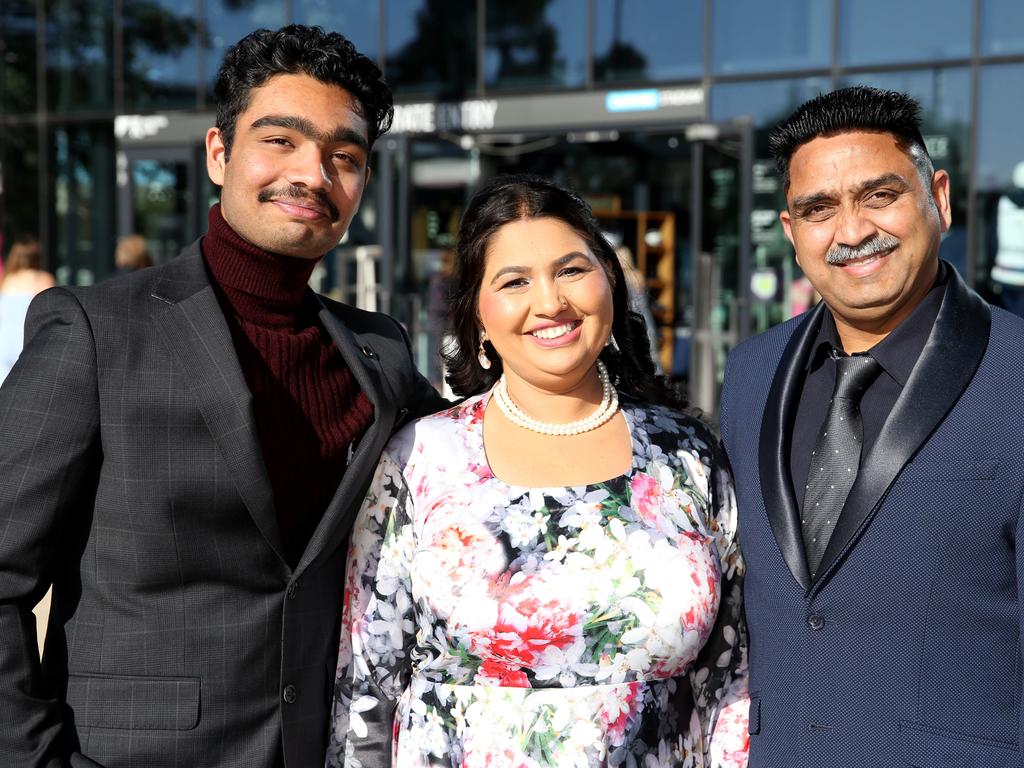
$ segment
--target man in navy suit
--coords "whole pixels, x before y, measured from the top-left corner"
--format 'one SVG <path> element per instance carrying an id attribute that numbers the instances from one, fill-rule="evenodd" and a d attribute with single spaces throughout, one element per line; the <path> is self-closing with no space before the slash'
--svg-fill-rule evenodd
<path id="1" fill-rule="evenodd" d="M 736 475 L 742 545 L 748 568 L 744 592 L 751 639 L 750 768 L 860 768 L 886 766 L 1002 768 L 1021 765 L 1022 692 L 1020 582 L 1024 560 L 1018 549 L 1024 481 L 1024 321 L 984 303 L 938 255 L 940 239 L 950 222 L 950 182 L 946 171 L 935 171 L 920 136 L 918 104 L 902 94 L 855 86 L 820 96 L 803 105 L 776 129 L 771 139 L 788 202 L 780 217 L 798 263 L 824 300 L 812 310 L 737 347 L 729 358 L 721 409 L 722 434 Z"/>

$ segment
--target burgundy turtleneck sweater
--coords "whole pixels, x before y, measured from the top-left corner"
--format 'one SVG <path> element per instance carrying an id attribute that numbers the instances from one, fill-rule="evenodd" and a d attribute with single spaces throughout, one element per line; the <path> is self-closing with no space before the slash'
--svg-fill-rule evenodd
<path id="1" fill-rule="evenodd" d="M 229 227 L 216 204 L 209 211 L 209 230 L 200 245 L 229 325 L 238 358 L 253 399 L 255 420 L 264 460 L 273 489 L 278 522 L 288 561 L 295 566 L 341 480 L 346 468 L 348 451 L 372 421 L 374 411 L 318 317 L 319 305 L 307 283 L 318 260 L 274 255 L 247 242 Z"/>

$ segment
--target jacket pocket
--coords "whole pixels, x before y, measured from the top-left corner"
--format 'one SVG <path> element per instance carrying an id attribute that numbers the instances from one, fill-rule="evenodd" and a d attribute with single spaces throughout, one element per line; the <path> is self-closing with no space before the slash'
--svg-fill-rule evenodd
<path id="1" fill-rule="evenodd" d="M 70 674 L 68 680 L 67 701 L 74 713 L 75 724 L 79 726 L 141 730 L 166 730 L 183 731 L 195 728 L 199 721 L 200 682 L 198 678 L 150 677 Z"/>
<path id="2" fill-rule="evenodd" d="M 987 739 L 975 736 L 947 731 L 905 721 L 900 721 L 900 752 L 904 763 L 915 768 L 947 768 L 954 765 L 960 768 L 1001 768 L 1020 764 L 1021 754 L 1017 744 Z"/>

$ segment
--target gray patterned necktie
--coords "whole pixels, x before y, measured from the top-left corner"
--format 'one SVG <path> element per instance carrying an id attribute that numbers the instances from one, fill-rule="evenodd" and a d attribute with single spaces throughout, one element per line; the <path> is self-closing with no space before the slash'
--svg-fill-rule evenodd
<path id="1" fill-rule="evenodd" d="M 805 491 L 802 519 L 802 530 L 810 576 L 815 577 L 827 545 L 857 474 L 861 457 L 862 439 L 862 423 L 860 411 L 860 402 L 865 390 L 881 372 L 881 365 L 868 355 L 834 356 L 836 367 L 836 380 L 832 398 L 813 451 Z"/>

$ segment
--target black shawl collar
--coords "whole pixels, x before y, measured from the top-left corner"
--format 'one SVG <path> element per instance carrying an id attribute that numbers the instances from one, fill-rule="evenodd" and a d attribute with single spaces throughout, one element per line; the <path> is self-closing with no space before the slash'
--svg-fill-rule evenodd
<path id="1" fill-rule="evenodd" d="M 825 311 L 824 301 L 814 308 L 796 328 L 780 360 L 766 403 L 759 440 L 759 470 L 762 494 L 771 528 L 786 563 L 797 582 L 808 592 L 818 590 L 870 522 L 897 476 L 943 420 L 971 380 L 987 348 L 991 319 L 989 306 L 965 284 L 952 267 L 947 265 L 951 275 L 935 322 L 917 364 L 876 441 L 863 460 L 857 478 L 825 552 L 817 577 L 812 583 L 806 563 L 798 511 L 791 480 L 788 461 L 790 436 L 808 359 Z"/>

